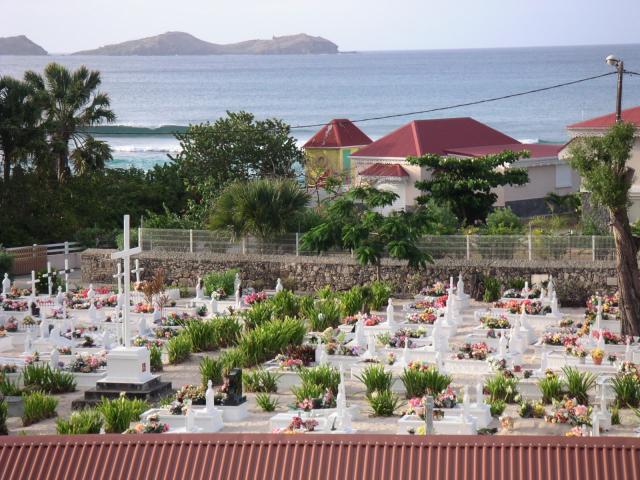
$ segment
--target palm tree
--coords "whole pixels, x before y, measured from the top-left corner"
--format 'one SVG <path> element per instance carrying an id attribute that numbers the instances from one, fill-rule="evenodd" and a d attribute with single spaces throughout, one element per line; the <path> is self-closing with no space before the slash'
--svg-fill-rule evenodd
<path id="1" fill-rule="evenodd" d="M 41 109 L 36 98 L 34 89 L 28 83 L 4 75 L 0 80 L 0 149 L 3 153 L 3 178 L 5 182 L 9 180 L 11 173 L 11 168 L 30 153 L 33 149 L 37 140 L 41 138 L 42 132 L 40 128 Z"/>
<path id="2" fill-rule="evenodd" d="M 112 157 L 106 144 L 95 139 L 86 132 L 87 128 L 104 123 L 115 122 L 116 115 L 110 108 L 110 101 L 108 95 L 97 90 L 101 84 L 100 72 L 90 71 L 83 65 L 73 72 L 58 63 L 51 63 L 45 67 L 43 76 L 32 71 L 25 72 L 25 80 L 38 91 L 42 93 L 44 98 L 44 114 L 47 126 L 51 148 L 57 160 L 56 172 L 59 180 L 62 180 L 71 173 L 69 162 L 73 160 L 75 171 L 82 172 L 99 168 Z M 74 152 L 70 153 L 72 144 Z"/>

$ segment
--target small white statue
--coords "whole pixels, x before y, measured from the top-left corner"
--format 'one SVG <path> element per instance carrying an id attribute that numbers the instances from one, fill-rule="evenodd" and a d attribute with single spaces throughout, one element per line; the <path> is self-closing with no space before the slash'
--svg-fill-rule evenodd
<path id="1" fill-rule="evenodd" d="M 388 305 L 386 311 L 387 321 L 388 327 L 392 332 L 393 334 L 393 330 L 395 327 L 395 315 L 393 299 L 389 297 L 388 301 Z"/>
<path id="2" fill-rule="evenodd" d="M 367 342 L 367 349 L 366 354 L 367 358 L 375 358 L 376 354 L 376 336 L 372 334 L 368 335 Z M 408 342 L 408 339 L 405 341 Z"/>
<path id="3" fill-rule="evenodd" d="M 57 293 L 55 302 L 56 306 L 61 307 L 63 306 L 64 300 L 64 295 L 62 292 L 62 286 L 58 286 L 58 291 Z"/>
<path id="4" fill-rule="evenodd" d="M 202 300 L 205 298 L 204 295 L 203 280 L 199 277 L 198 277 L 196 285 L 196 299 L 198 300 Z"/>
<path id="5" fill-rule="evenodd" d="M 241 286 L 241 281 L 239 272 L 237 273 L 236 274 L 234 280 L 234 291 L 239 291 Z"/>
<path id="6" fill-rule="evenodd" d="M 215 411 L 215 396 L 214 391 L 212 387 L 212 381 L 208 380 L 206 393 L 205 394 L 206 407 L 205 408 L 206 412 L 210 415 Z"/>
<path id="7" fill-rule="evenodd" d="M 364 323 L 362 317 L 362 315 L 358 315 L 356 326 L 355 335 L 355 343 L 358 347 L 363 348 L 367 345 L 367 342 L 364 331 Z"/>
<path id="8" fill-rule="evenodd" d="M 91 301 L 94 299 L 96 294 L 93 288 L 93 286 L 91 283 L 87 292 L 87 298 Z M 93 303 L 92 301 L 91 303 Z"/>
<path id="9" fill-rule="evenodd" d="M 50 367 L 52 370 L 60 368 L 59 367 L 59 354 L 58 350 L 55 348 L 51 351 L 50 355 L 50 359 L 49 363 Z"/>
<path id="10" fill-rule="evenodd" d="M 484 402 L 483 384 L 479 381 L 476 385 L 476 405 L 479 406 L 483 404 Z"/>
<path id="11" fill-rule="evenodd" d="M 278 293 L 282 291 L 283 291 L 284 288 L 282 282 L 280 278 L 278 278 L 277 281 L 275 289 L 275 292 Z"/>
<path id="12" fill-rule="evenodd" d="M 498 355 L 503 358 L 506 356 L 507 352 L 507 342 L 506 337 L 503 333 L 500 337 L 498 344 Z"/>
<path id="13" fill-rule="evenodd" d="M 113 339 L 111 333 L 107 330 L 105 330 L 102 336 L 102 340 L 103 346 L 106 350 L 110 350 L 112 346 L 113 342 Z"/>
<path id="14" fill-rule="evenodd" d="M 49 324 L 47 320 L 46 319 L 42 319 L 40 324 L 39 326 L 39 330 L 40 338 L 47 338 L 49 335 Z"/>
<path id="15" fill-rule="evenodd" d="M 457 292 L 456 292 L 458 297 L 461 298 L 464 296 L 464 283 L 461 272 L 459 275 L 457 285 Z"/>
<path id="16" fill-rule="evenodd" d="M 216 315 L 218 311 L 218 303 L 215 294 L 212 293 L 211 298 L 209 303 L 209 307 L 210 313 L 212 317 L 216 316 Z"/>
<path id="17" fill-rule="evenodd" d="M 189 432 L 194 432 L 195 430 L 195 412 L 193 409 L 191 404 L 187 407 L 186 418 L 186 431 Z"/>
<path id="18" fill-rule="evenodd" d="M 235 305 L 236 309 L 240 309 L 242 306 L 242 302 L 240 288 L 239 286 L 235 291 Z"/>
<path id="19" fill-rule="evenodd" d="M 152 320 L 153 323 L 160 323 L 160 322 L 162 318 L 161 309 L 157 306 L 159 305 L 155 304 L 153 309 Z"/>
<path id="20" fill-rule="evenodd" d="M 31 333 L 32 332 L 28 331 L 25 337 L 24 344 L 24 354 L 29 355 L 32 353 L 32 342 Z"/>
<path id="21" fill-rule="evenodd" d="M 146 320 L 144 313 L 143 315 L 140 315 L 140 318 L 138 324 L 138 333 L 140 336 L 144 336 L 148 334 L 148 328 Z"/>
<path id="22" fill-rule="evenodd" d="M 95 305 L 93 301 L 91 301 L 90 306 L 88 312 L 89 318 L 91 322 L 94 326 L 97 325 L 98 321 L 97 314 L 98 313 Z"/>
<path id="23" fill-rule="evenodd" d="M 631 362 L 633 361 L 633 357 L 632 352 L 630 346 L 630 338 L 627 338 L 625 349 L 625 361 L 627 362 Z"/>
<path id="24" fill-rule="evenodd" d="M 8 276 L 8 273 L 4 273 L 4 278 L 2 282 L 2 294 L 7 296 L 10 292 L 11 288 L 11 282 Z"/>

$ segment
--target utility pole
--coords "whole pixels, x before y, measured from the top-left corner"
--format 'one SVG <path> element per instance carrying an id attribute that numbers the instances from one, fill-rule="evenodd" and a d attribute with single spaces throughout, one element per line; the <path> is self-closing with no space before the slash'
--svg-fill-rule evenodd
<path id="1" fill-rule="evenodd" d="M 623 85 L 624 63 L 621 59 L 619 59 L 612 55 L 610 55 L 606 58 L 606 62 L 610 65 L 615 67 L 617 71 L 617 81 L 616 104 L 616 111 L 615 115 L 616 123 L 620 123 L 622 120 L 622 95 Z"/>

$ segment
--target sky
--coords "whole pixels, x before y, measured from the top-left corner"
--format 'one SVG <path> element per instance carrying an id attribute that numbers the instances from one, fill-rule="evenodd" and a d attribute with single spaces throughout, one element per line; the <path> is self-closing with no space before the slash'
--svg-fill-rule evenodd
<path id="1" fill-rule="evenodd" d="M 158 34 L 168 31 L 184 31 L 210 42 L 225 43 L 299 33 L 322 36 L 336 43 L 342 51 L 481 48 L 568 45 L 640 43 L 640 0 L 300 0 L 0 0 L 0 36 L 26 35 L 51 53 L 66 53 Z"/>

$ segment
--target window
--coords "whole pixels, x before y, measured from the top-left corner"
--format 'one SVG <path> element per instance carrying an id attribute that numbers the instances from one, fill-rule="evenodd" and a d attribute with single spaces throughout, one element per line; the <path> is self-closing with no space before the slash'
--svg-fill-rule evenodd
<path id="1" fill-rule="evenodd" d="M 560 164 L 555 166 L 555 183 L 556 188 L 564 188 L 572 186 L 572 172 L 570 166 L 564 164 Z"/>

